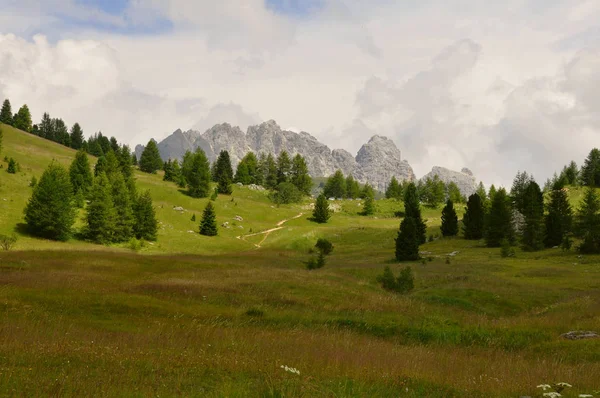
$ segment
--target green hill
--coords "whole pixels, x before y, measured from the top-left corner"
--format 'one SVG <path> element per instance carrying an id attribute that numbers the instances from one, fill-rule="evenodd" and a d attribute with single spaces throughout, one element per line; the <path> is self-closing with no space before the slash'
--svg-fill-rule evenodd
<path id="1" fill-rule="evenodd" d="M 540 383 L 568 382 L 574 386 L 562 396 L 575 396 L 600 390 L 600 339 L 571 341 L 559 337 L 570 330 L 600 330 L 600 256 L 584 256 L 556 249 L 530 253 L 516 250 L 516 257 L 501 258 L 499 249 L 488 249 L 479 242 L 443 238 L 422 246 L 424 261 L 409 263 L 415 274 L 415 290 L 407 296 L 384 292 L 375 279 L 388 264 L 396 275 L 405 265 L 392 262 L 399 219 L 393 214 L 403 206 L 392 200 L 377 200 L 375 216 L 359 216 L 360 201 L 335 201 L 336 212 L 329 223 L 320 225 L 308 221 L 311 201 L 298 205 L 275 207 L 264 193 L 236 186 L 232 196 L 220 196 L 215 203 L 219 225 L 228 222 L 231 228 L 220 227 L 218 237 L 207 238 L 197 234 L 200 216 L 208 199 L 192 199 L 158 176 L 136 172 L 139 190 L 150 189 L 161 225 L 157 242 L 135 253 L 125 245 L 104 246 L 73 240 L 61 244 L 20 235 L 15 250 L 0 253 L 0 395 L 39 396 L 104 396 L 295 397 L 333 396 L 338 397 L 476 397 L 541 396 Z M 39 177 L 52 158 L 68 166 L 76 152 L 59 145 L 4 126 L 4 148 L 1 155 L 16 158 L 22 170 L 14 175 L 0 169 L 0 233 L 18 232 L 33 176 Z M 318 237 L 328 238 L 336 247 L 322 270 L 306 271 L 304 264 Z M 424 209 L 429 234 L 439 234 L 440 209 Z M 581 199 L 581 189 L 571 188 L 573 203 Z"/>

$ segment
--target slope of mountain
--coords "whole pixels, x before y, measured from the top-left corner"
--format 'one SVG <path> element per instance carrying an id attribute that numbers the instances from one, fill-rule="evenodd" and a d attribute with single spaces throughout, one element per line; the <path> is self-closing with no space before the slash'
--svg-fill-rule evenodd
<path id="1" fill-rule="evenodd" d="M 463 168 L 461 172 L 453 171 L 443 167 L 434 166 L 431 172 L 422 177 L 422 181 L 432 177 L 437 176 L 446 184 L 453 182 L 458 186 L 462 194 L 467 197 L 473 194 L 477 188 L 476 180 L 471 171 L 467 168 Z"/>

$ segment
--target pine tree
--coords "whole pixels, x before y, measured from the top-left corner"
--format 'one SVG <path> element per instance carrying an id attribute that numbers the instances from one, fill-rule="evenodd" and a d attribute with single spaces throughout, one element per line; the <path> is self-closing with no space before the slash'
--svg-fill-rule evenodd
<path id="1" fill-rule="evenodd" d="M 584 185 L 594 187 L 600 187 L 600 149 L 595 148 L 590 151 L 588 156 L 585 160 L 584 164 L 581 169 L 581 178 Z"/>
<path id="2" fill-rule="evenodd" d="M 325 185 L 323 189 L 323 194 L 328 198 L 342 198 L 346 197 L 346 181 L 343 174 L 341 170 L 337 170 L 334 175 L 328 178 Z"/>
<path id="3" fill-rule="evenodd" d="M 400 200 L 402 197 L 402 189 L 398 181 L 395 176 L 392 176 L 391 180 L 386 190 L 385 195 L 387 199 L 393 199 Z"/>
<path id="4" fill-rule="evenodd" d="M 220 151 L 220 153 L 218 158 L 216 162 L 216 180 L 218 184 L 218 189 L 220 194 L 226 194 L 228 195 L 232 193 L 233 170 L 232 169 L 230 157 L 228 151 Z"/>
<path id="5" fill-rule="evenodd" d="M 532 181 L 532 177 L 525 171 L 521 172 L 518 172 L 514 179 L 512 187 L 510 193 L 510 200 L 512 201 L 514 208 L 523 214 L 524 208 L 524 197 L 525 191 L 530 181 Z"/>
<path id="6" fill-rule="evenodd" d="M 200 234 L 206 236 L 216 236 L 218 233 L 216 219 L 216 215 L 215 210 L 213 204 L 209 201 L 207 205 L 204 210 L 202 219 L 200 225 Z"/>
<path id="7" fill-rule="evenodd" d="M 308 171 L 308 167 L 304 158 L 300 154 L 296 154 L 292 161 L 292 165 L 290 175 L 290 181 L 302 194 L 306 195 L 310 195 L 313 183 Z"/>
<path id="8" fill-rule="evenodd" d="M 132 155 L 131 162 L 133 166 L 138 166 L 138 163 L 137 156 L 134 152 Z"/>
<path id="9" fill-rule="evenodd" d="M 523 215 L 525 219 L 525 225 L 522 236 L 523 249 L 527 251 L 534 251 L 541 250 L 543 247 L 544 230 L 543 221 L 544 210 L 543 195 L 538 184 L 532 179 L 528 184 L 523 194 Z"/>
<path id="10" fill-rule="evenodd" d="M 54 136 L 53 140 L 56 142 L 68 147 L 70 147 L 70 137 L 67 126 L 62 119 L 58 118 L 52 120 L 53 126 Z"/>
<path id="11" fill-rule="evenodd" d="M 446 188 L 444 183 L 437 174 L 432 178 L 427 178 L 424 185 L 424 190 L 422 194 L 423 199 L 427 206 L 432 208 L 436 208 L 443 202 L 446 195 Z"/>
<path id="12" fill-rule="evenodd" d="M 92 155 L 99 158 L 104 156 L 104 153 L 100 144 L 98 140 L 95 139 L 91 139 L 91 141 L 88 145 L 88 152 Z"/>
<path id="13" fill-rule="evenodd" d="M 257 160 L 257 164 L 254 183 L 261 186 L 265 186 L 265 182 L 266 176 L 268 172 L 267 163 L 267 157 L 265 153 L 261 152 Z"/>
<path id="14" fill-rule="evenodd" d="M 441 220 L 441 232 L 444 237 L 455 236 L 458 234 L 458 218 L 456 212 L 454 208 L 453 201 L 449 199 L 446 204 L 446 205 L 442 211 Z"/>
<path id="15" fill-rule="evenodd" d="M 114 174 L 121 173 L 121 165 L 115 153 L 111 148 L 105 155 L 106 164 L 104 170 L 110 180 Z"/>
<path id="16" fill-rule="evenodd" d="M 24 211 L 26 224 L 29 231 L 34 235 L 45 238 L 54 240 L 65 241 L 71 237 L 72 231 L 72 226 L 75 221 L 76 213 L 73 203 L 73 191 L 67 171 L 58 163 L 52 162 L 44 172 L 33 190 L 32 195 L 27 204 Z"/>
<path id="17" fill-rule="evenodd" d="M 152 138 L 148 143 L 141 156 L 139 163 L 140 170 L 144 172 L 153 174 L 162 168 L 163 162 L 160 156 L 156 141 Z M 106 151 L 103 147 L 105 154 L 107 150 Z"/>
<path id="18" fill-rule="evenodd" d="M 327 223 L 327 222 L 331 216 L 329 208 L 329 204 L 327 199 L 323 193 L 317 197 L 315 205 L 313 212 L 313 221 L 320 223 Z"/>
<path id="19" fill-rule="evenodd" d="M 102 171 L 94 180 L 90 195 L 90 202 L 87 207 L 87 235 L 89 239 L 95 242 L 104 244 L 113 243 L 117 219 L 117 215 L 112 196 L 112 187 L 106 174 Z"/>
<path id="20" fill-rule="evenodd" d="M 39 136 L 46 139 L 50 140 L 54 140 L 54 128 L 52 120 L 49 114 L 45 112 L 39 125 Z"/>
<path id="21" fill-rule="evenodd" d="M 70 136 L 71 148 L 78 150 L 82 148 L 83 146 L 84 138 L 83 131 L 79 123 L 75 123 L 72 127 L 70 132 Z"/>
<path id="22" fill-rule="evenodd" d="M 74 159 L 70 166 L 69 171 L 70 180 L 73 188 L 73 194 L 77 196 L 78 195 L 85 197 L 87 196 L 93 184 L 93 178 L 87 154 L 83 150 L 79 150 L 76 154 Z"/>
<path id="23" fill-rule="evenodd" d="M 125 179 L 121 173 L 115 173 L 111 180 L 112 198 L 116 215 L 113 239 L 114 242 L 124 242 L 130 239 L 133 235 L 134 218 L 133 207 Z"/>
<path id="24" fill-rule="evenodd" d="M 487 246 L 490 247 L 500 247 L 504 239 L 510 243 L 514 243 L 514 233 L 512 223 L 511 207 L 509 203 L 509 199 L 504 188 L 500 188 L 496 193 L 491 203 L 491 207 L 486 222 L 485 233 L 484 233 Z"/>
<path id="25" fill-rule="evenodd" d="M 11 157 L 8 162 L 7 172 L 11 174 L 16 174 L 17 172 L 17 163 L 14 158 Z"/>
<path id="26" fill-rule="evenodd" d="M 484 233 L 485 209 L 479 194 L 475 193 L 469 197 L 466 210 L 463 219 L 463 230 L 465 239 L 472 240 L 479 240 L 483 238 Z"/>
<path id="27" fill-rule="evenodd" d="M 366 216 L 374 214 L 375 211 L 374 198 L 372 195 L 368 195 L 364 200 L 362 213 L 361 214 Z"/>
<path id="28" fill-rule="evenodd" d="M 458 186 L 455 182 L 451 182 L 446 186 L 447 194 L 447 198 L 451 200 L 454 203 L 464 203 L 464 198 Z"/>
<path id="29" fill-rule="evenodd" d="M 545 232 L 544 245 L 549 248 L 561 245 L 565 237 L 570 234 L 572 226 L 572 209 L 566 191 L 555 186 L 553 190 L 550 193 L 550 201 L 548 205 L 548 213 L 545 218 Z"/>
<path id="30" fill-rule="evenodd" d="M 265 175 L 265 188 L 270 189 L 275 189 L 278 184 L 277 182 L 278 180 L 277 176 L 278 172 L 277 165 L 274 158 L 272 154 L 269 153 L 266 159 L 265 166 L 266 170 Z"/>
<path id="31" fill-rule="evenodd" d="M 32 120 L 30 112 L 28 107 L 25 103 L 19 110 L 13 119 L 13 123 L 14 127 L 20 130 L 28 132 L 32 132 Z"/>
<path id="32" fill-rule="evenodd" d="M 497 190 L 494 184 L 493 183 L 490 187 L 488 194 L 487 207 L 491 206 L 491 202 L 492 202 L 497 192 Z M 483 199 L 482 200 L 483 202 Z"/>
<path id="33" fill-rule="evenodd" d="M 248 185 L 251 184 L 251 179 L 247 163 L 243 158 L 238 164 L 234 180 L 235 182 L 240 183 L 244 185 Z"/>
<path id="34" fill-rule="evenodd" d="M 192 156 L 187 158 L 188 164 L 185 164 L 186 172 L 185 176 L 188 186 L 188 191 L 189 195 L 195 198 L 200 198 L 207 197 L 209 194 L 211 177 L 210 172 L 210 166 L 207 158 L 204 152 L 201 148 L 198 148 Z M 184 163 L 186 160 L 184 157 Z"/>
<path id="35" fill-rule="evenodd" d="M 279 155 L 277 159 L 277 184 L 285 182 L 289 182 L 292 165 L 289 155 L 286 151 L 282 151 Z"/>
<path id="36" fill-rule="evenodd" d="M 397 261 L 414 261 L 419 259 L 419 242 L 417 220 L 413 217 L 406 216 L 401 222 L 398 235 L 395 240 L 396 247 L 395 256 Z"/>
<path id="37" fill-rule="evenodd" d="M 586 190 L 580 207 L 577 216 L 578 221 L 577 226 L 577 235 L 583 239 L 583 241 L 578 248 L 580 252 L 588 254 L 600 253 L 600 199 L 594 188 L 590 186 Z"/>
<path id="38" fill-rule="evenodd" d="M 404 197 L 405 217 L 409 217 L 414 219 L 416 230 L 417 243 L 418 245 L 422 244 L 426 242 L 426 225 L 422 218 L 418 195 L 417 194 L 417 189 L 415 184 L 411 182 L 407 186 L 404 191 Z"/>
<path id="39" fill-rule="evenodd" d="M 371 185 L 367 183 L 363 186 L 359 196 L 361 199 L 365 199 L 368 197 L 375 197 L 375 191 Z"/>
<path id="40" fill-rule="evenodd" d="M 482 204 L 485 209 L 487 206 L 487 204 L 488 198 L 486 189 L 482 182 L 479 182 L 478 188 L 477 188 L 476 192 L 479 197 Z"/>
<path id="41" fill-rule="evenodd" d="M 359 185 L 358 181 L 356 181 L 352 175 L 348 175 L 346 178 L 346 197 L 351 199 L 355 199 L 359 197 L 361 193 L 360 185 Z"/>
<path id="42" fill-rule="evenodd" d="M 113 152 L 118 153 L 120 149 L 120 145 L 119 145 L 117 140 L 114 136 L 110 138 L 109 143 L 110 141 L 110 146 Z"/>
<path id="43" fill-rule="evenodd" d="M 134 206 L 134 215 L 135 217 L 134 232 L 137 239 L 143 239 L 149 241 L 157 241 L 157 236 L 158 226 L 151 196 L 150 191 L 146 190 L 137 200 Z"/>
<path id="44" fill-rule="evenodd" d="M 5 99 L 3 103 L 2 107 L 0 111 L 0 123 L 3 123 L 12 126 L 13 124 L 13 117 L 11 104 L 9 100 L 10 99 Z"/>
<path id="45" fill-rule="evenodd" d="M 107 161 L 105 156 L 100 156 L 102 157 L 99 157 L 94 167 L 94 176 L 97 177 L 101 174 L 104 173 L 106 174 L 107 170 Z"/>
<path id="46" fill-rule="evenodd" d="M 118 159 L 119 165 L 120 170 L 126 180 L 133 176 L 132 157 L 130 147 L 124 144 L 120 149 L 120 150 L 115 153 Z"/>

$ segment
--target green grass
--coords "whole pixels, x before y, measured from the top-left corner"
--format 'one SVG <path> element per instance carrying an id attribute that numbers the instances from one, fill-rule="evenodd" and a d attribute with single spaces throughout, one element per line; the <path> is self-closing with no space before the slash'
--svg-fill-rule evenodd
<path id="1" fill-rule="evenodd" d="M 230 222 L 232 229 L 219 228 L 220 237 L 206 238 L 197 233 L 201 212 L 208 200 L 191 199 L 158 175 L 136 174 L 140 189 L 151 189 L 161 227 L 158 241 L 135 254 L 124 245 L 110 247 L 75 241 L 56 243 L 20 235 L 14 251 L 0 253 L 0 396 L 67 396 L 330 397 L 508 397 L 539 394 L 535 385 L 563 381 L 573 384 L 572 396 L 600 389 L 600 340 L 566 341 L 559 336 L 570 330 L 600 330 L 600 256 L 583 256 L 554 249 L 531 254 L 517 250 L 516 258 L 501 258 L 499 249 L 488 249 L 479 242 L 443 238 L 421 246 L 426 261 L 411 263 L 416 277 L 416 291 L 404 296 L 387 293 L 375 281 L 387 264 L 396 274 L 405 264 L 393 264 L 393 242 L 400 220 L 392 216 L 403 204 L 390 200 L 378 200 L 375 216 L 359 216 L 358 201 L 337 201 L 332 204 L 339 208 L 328 224 L 318 225 L 309 221 L 309 202 L 291 206 L 273 207 L 265 194 L 235 186 L 232 197 L 220 196 L 216 202 L 219 223 Z M 53 157 L 67 166 L 75 153 L 64 147 L 3 126 L 5 150 L 1 153 L 21 162 L 22 172 L 13 176 L 0 169 L 0 233 L 12 233 L 22 220 L 22 211 L 31 190 L 27 185 L 32 175 L 39 176 Z M 318 237 L 328 238 L 336 247 L 322 270 L 307 271 L 303 265 Z M 439 233 L 440 209 L 423 209 L 431 235 Z M 237 240 L 237 236 L 271 229 L 284 218 L 290 221 L 266 237 L 259 235 Z M 282 370 L 282 365 L 299 368 L 300 376 Z M 459 251 L 447 265 L 447 253 Z M 173 211 L 173 206 L 183 206 L 184 212 Z M 574 202 L 580 190 L 572 189 Z M 244 222 L 232 220 L 238 214 Z M 196 213 L 197 223 L 189 220 Z"/>

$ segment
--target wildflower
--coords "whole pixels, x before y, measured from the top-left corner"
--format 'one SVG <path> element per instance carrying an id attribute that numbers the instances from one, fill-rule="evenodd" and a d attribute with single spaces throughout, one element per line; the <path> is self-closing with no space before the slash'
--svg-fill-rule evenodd
<path id="1" fill-rule="evenodd" d="M 546 397 L 553 398 L 557 398 L 563 396 L 560 393 L 556 392 L 547 392 L 549 393 L 544 393 L 543 396 Z"/>
<path id="2" fill-rule="evenodd" d="M 540 388 L 544 390 L 544 391 L 548 389 L 553 388 L 548 384 L 540 384 L 542 385 L 538 385 L 537 388 Z"/>
<path id="3" fill-rule="evenodd" d="M 573 387 L 569 384 L 564 382 L 561 382 L 556 384 L 559 387 L 565 388 L 568 387 Z"/>

